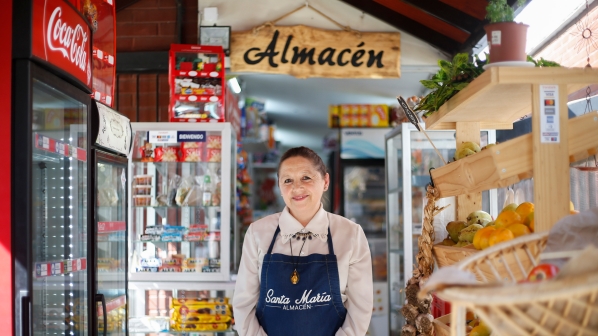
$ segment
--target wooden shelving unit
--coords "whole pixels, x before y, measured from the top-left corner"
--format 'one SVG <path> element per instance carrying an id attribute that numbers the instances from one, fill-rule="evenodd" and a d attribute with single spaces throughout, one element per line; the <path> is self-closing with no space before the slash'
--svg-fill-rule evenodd
<path id="1" fill-rule="evenodd" d="M 556 221 L 569 213 L 569 191 L 569 166 L 570 162 L 578 161 L 598 153 L 598 111 L 569 120 L 568 116 L 567 99 L 568 94 L 590 84 L 598 83 L 598 70 L 589 68 L 537 68 L 493 67 L 488 69 L 465 88 L 447 102 L 436 112 L 426 119 L 426 130 L 456 129 L 456 144 L 467 141 L 479 142 L 479 129 L 511 129 L 513 122 L 528 114 L 532 113 L 532 133 L 495 146 L 476 154 L 432 171 L 432 178 L 442 197 L 457 196 L 457 218 L 465 218 L 469 212 L 480 208 L 480 191 L 507 186 L 525 178 L 534 177 L 534 187 L 536 231 L 548 231 Z M 555 143 L 545 143 L 541 141 L 541 109 L 543 102 L 541 96 L 541 85 L 552 85 L 556 87 L 555 96 L 559 141 Z"/>

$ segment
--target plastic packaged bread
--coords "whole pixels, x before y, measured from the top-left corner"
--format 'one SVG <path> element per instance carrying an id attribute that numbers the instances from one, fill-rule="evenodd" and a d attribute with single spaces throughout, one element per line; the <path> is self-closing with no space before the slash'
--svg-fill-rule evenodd
<path id="1" fill-rule="evenodd" d="M 212 315 L 218 315 L 233 316 L 229 305 L 225 304 L 210 302 L 199 302 L 179 304 L 174 304 L 173 301 L 172 310 L 172 315 L 176 314 L 184 316 L 189 314 Z"/>
<path id="2" fill-rule="evenodd" d="M 222 331 L 228 329 L 228 323 L 188 323 L 186 324 L 173 324 L 172 329 L 176 331 Z"/>
<path id="3" fill-rule="evenodd" d="M 227 323 L 232 320 L 232 316 L 221 315 L 215 314 L 217 315 L 198 314 L 194 313 L 190 313 L 186 315 L 181 315 L 174 312 L 172 316 L 172 321 L 177 324 L 202 323 Z"/>

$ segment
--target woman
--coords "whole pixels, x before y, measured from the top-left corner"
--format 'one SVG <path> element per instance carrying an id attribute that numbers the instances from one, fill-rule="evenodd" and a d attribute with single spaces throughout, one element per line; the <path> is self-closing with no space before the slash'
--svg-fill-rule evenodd
<path id="1" fill-rule="evenodd" d="M 268 216 L 253 223 L 246 233 L 233 301 L 235 325 L 240 336 L 268 335 L 273 336 L 329 336 L 333 335 L 362 336 L 367 332 L 373 307 L 372 269 L 370 251 L 364 232 L 360 226 L 340 216 L 325 212 L 320 199 L 329 186 L 330 178 L 320 157 L 308 147 L 297 147 L 287 151 L 281 158 L 278 170 L 278 182 L 286 206 L 282 212 Z"/>

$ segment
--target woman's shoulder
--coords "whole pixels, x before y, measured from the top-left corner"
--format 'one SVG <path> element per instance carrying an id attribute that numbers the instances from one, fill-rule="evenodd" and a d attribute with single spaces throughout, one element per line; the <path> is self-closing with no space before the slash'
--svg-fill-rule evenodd
<path id="1" fill-rule="evenodd" d="M 345 217 L 335 214 L 331 213 L 328 213 L 331 227 L 331 231 L 332 230 L 336 227 L 342 227 L 343 230 L 347 230 L 356 231 L 362 230 L 362 226 L 350 220 Z"/>
<path id="2" fill-rule="evenodd" d="M 250 227 L 254 235 L 258 235 L 261 233 L 267 233 L 272 234 L 278 225 L 279 219 L 281 213 L 275 213 L 262 218 L 252 223 Z"/>

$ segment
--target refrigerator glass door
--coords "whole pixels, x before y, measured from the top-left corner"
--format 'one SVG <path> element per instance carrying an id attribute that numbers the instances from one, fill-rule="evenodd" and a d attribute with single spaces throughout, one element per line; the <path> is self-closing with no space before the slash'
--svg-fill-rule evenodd
<path id="1" fill-rule="evenodd" d="M 87 135 L 87 119 L 88 107 L 83 103 L 34 78 L 32 88 L 33 122 L 31 126 L 33 139 L 31 176 L 32 262 L 34 267 L 32 281 L 32 329 L 34 335 L 88 335 L 88 322 L 87 241 Z"/>
<path id="2" fill-rule="evenodd" d="M 98 334 L 103 335 L 106 328 L 106 335 L 125 335 L 127 322 L 126 310 L 127 286 L 126 280 L 127 264 L 126 228 L 127 208 L 126 159 L 101 152 L 97 152 L 96 171 L 96 222 L 97 228 L 96 245 L 97 269 L 96 267 L 97 291 L 104 300 L 106 311 L 105 319 L 103 307 L 99 303 L 97 308 Z"/>

